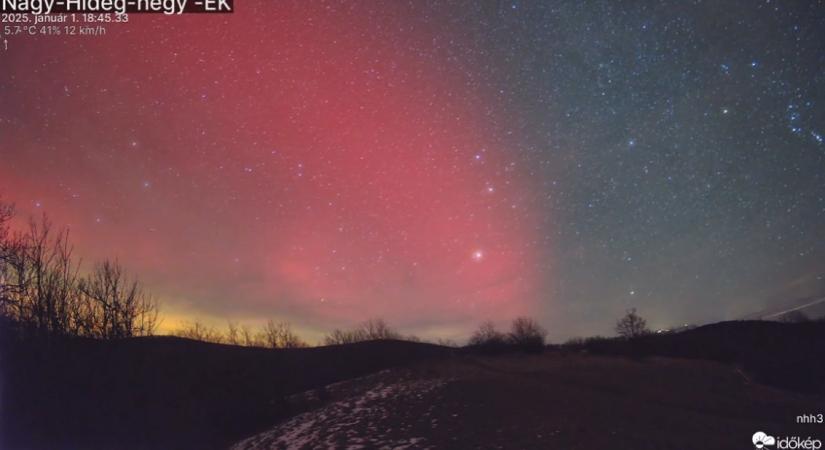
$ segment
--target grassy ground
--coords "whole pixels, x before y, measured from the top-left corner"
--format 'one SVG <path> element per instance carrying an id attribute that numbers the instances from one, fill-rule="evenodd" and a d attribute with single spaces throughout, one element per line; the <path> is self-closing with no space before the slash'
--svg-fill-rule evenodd
<path id="1" fill-rule="evenodd" d="M 820 352 L 825 346 L 825 328 L 822 323 L 793 325 L 746 322 L 714 324 L 688 332 L 634 341 L 604 340 L 557 348 L 539 355 L 509 354 L 482 357 L 473 349 L 456 350 L 433 345 L 398 341 L 379 341 L 340 346 L 290 350 L 244 348 L 163 337 L 104 341 L 53 338 L 22 340 L 0 333 L 0 449 L 219 449 L 239 442 L 238 448 L 315 448 L 319 447 L 406 448 L 718 449 L 752 448 L 749 440 L 754 432 L 825 439 L 825 425 L 796 425 L 796 415 L 825 413 L 825 364 Z"/>
<path id="2" fill-rule="evenodd" d="M 371 448 L 498 448 L 629 449 L 752 449 L 751 436 L 759 430 L 775 435 L 795 435 L 825 438 L 825 425 L 795 425 L 795 417 L 800 414 L 825 411 L 824 398 L 784 391 L 752 383 L 734 366 L 704 361 L 655 358 L 642 360 L 554 353 L 534 356 L 518 355 L 491 357 L 463 356 L 443 361 L 421 364 L 411 369 L 395 369 L 370 378 L 350 389 L 339 388 L 323 406 L 274 428 L 269 434 L 241 443 L 237 448 L 313 448 L 356 444 Z"/>
<path id="3" fill-rule="evenodd" d="M 107 341 L 80 339 L 0 340 L 0 449 L 219 449 L 296 413 L 295 406 L 284 400 L 291 394 L 424 359 L 439 358 L 450 351 L 434 345 L 397 341 L 379 341 L 340 346 L 290 350 L 276 350 L 212 344 L 177 338 L 158 337 Z"/>

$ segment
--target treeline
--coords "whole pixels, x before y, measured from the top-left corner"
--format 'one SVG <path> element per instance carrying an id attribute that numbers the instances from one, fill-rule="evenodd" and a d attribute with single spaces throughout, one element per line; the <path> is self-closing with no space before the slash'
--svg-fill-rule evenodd
<path id="1" fill-rule="evenodd" d="M 405 338 L 381 319 L 371 319 L 350 330 L 335 329 L 324 337 L 324 343 L 327 345 L 339 345 L 372 340 L 391 339 L 400 340 Z M 421 341 L 416 337 L 410 336 L 405 339 L 413 341 Z"/>
<path id="2" fill-rule="evenodd" d="M 284 349 L 309 347 L 309 345 L 293 332 L 291 326 L 288 322 L 276 322 L 270 319 L 266 324 L 256 330 L 247 325 L 228 320 L 226 330 L 222 331 L 213 326 L 209 326 L 197 321 L 186 323 L 172 334 L 179 337 L 207 342 L 242 346 L 276 348 Z"/>
<path id="3" fill-rule="evenodd" d="M 22 230 L 12 230 L 10 224 L 15 215 L 14 206 L 0 200 L 0 324 L 10 324 L 13 329 L 27 335 L 51 335 L 113 339 L 153 335 L 159 324 L 159 302 L 146 292 L 138 281 L 130 277 L 116 260 L 104 260 L 84 271 L 80 260 L 74 256 L 68 228 L 55 228 L 46 215 L 30 219 Z M 289 323 L 270 320 L 258 329 L 229 320 L 224 331 L 197 321 L 186 323 L 172 334 L 181 337 L 208 342 L 257 347 L 280 348 L 301 348 L 309 345 L 293 331 Z M 485 351 L 497 351 L 506 348 L 519 348 L 533 352 L 544 347 L 546 331 L 533 320 L 523 317 L 515 320 L 509 333 L 498 332 L 490 321 L 485 323 L 471 336 L 468 346 Z M 418 337 L 401 333 L 379 318 L 366 321 L 350 329 L 334 329 L 323 338 L 323 345 L 337 345 L 376 340 L 402 340 L 422 342 Z M 431 343 L 457 348 L 457 343 L 447 339 L 439 339 Z"/>
<path id="4" fill-rule="evenodd" d="M 106 260 L 94 265 L 88 273 L 82 270 L 80 261 L 74 257 L 67 228 L 55 229 L 45 214 L 39 219 L 31 218 L 23 231 L 12 231 L 10 225 L 15 213 L 13 205 L 0 201 L 0 317 L 17 330 L 25 333 L 89 337 L 103 339 L 112 339 L 153 334 L 158 324 L 158 302 L 145 292 L 139 282 L 130 278 L 117 261 Z"/>
<path id="5" fill-rule="evenodd" d="M 280 349 L 301 348 L 310 346 L 293 331 L 290 323 L 284 321 L 276 322 L 272 320 L 267 321 L 263 326 L 256 328 L 230 320 L 223 329 L 208 325 L 198 321 L 186 322 L 173 333 L 175 336 L 207 342 L 241 346 L 275 348 Z M 403 340 L 417 342 L 423 342 L 418 337 L 411 335 L 404 335 L 387 324 L 383 319 L 375 318 L 364 321 L 351 329 L 335 329 L 326 335 L 322 341 L 322 345 L 340 345 L 375 340 Z M 453 341 L 446 339 L 438 339 L 435 344 L 446 346 L 457 346 Z"/>
<path id="6" fill-rule="evenodd" d="M 546 330 L 533 319 L 526 317 L 519 317 L 513 321 L 509 332 L 504 332 L 497 330 L 494 323 L 490 321 L 482 323 L 480 327 L 472 334 L 467 346 L 485 353 L 499 353 L 511 350 L 519 350 L 531 353 L 540 353 L 545 349 Z"/>

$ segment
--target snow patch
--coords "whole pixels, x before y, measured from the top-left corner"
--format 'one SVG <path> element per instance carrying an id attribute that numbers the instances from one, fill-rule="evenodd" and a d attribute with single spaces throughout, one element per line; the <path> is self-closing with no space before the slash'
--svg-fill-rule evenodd
<path id="1" fill-rule="evenodd" d="M 353 449 L 376 448 L 401 450 L 415 448 L 428 448 L 423 437 L 401 435 L 409 433 L 411 427 L 396 420 L 397 410 L 410 402 L 421 403 L 431 393 L 445 384 L 445 380 L 423 380 L 407 379 L 390 381 L 382 380 L 374 384 L 371 388 L 334 402 L 315 410 L 298 415 L 276 426 L 270 430 L 244 440 L 234 445 L 233 450 L 328 448 L 340 448 Z M 375 378 L 386 378 L 386 372 L 376 374 Z M 335 390 L 341 390 L 341 383 L 335 383 Z"/>

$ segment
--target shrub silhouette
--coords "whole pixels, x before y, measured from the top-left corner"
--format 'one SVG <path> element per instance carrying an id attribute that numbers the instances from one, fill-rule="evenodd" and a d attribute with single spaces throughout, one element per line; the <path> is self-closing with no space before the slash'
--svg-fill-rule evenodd
<path id="1" fill-rule="evenodd" d="M 518 349 L 530 353 L 539 353 L 544 350 L 545 338 L 547 333 L 545 329 L 538 324 L 535 320 L 527 317 L 519 317 L 513 321 L 510 332 L 508 336 L 510 343 Z"/>
<path id="2" fill-rule="evenodd" d="M 325 336 L 324 341 L 325 345 L 336 345 L 375 340 L 387 340 L 389 339 L 398 340 L 402 339 L 402 335 L 387 324 L 383 319 L 378 318 L 376 319 L 370 319 L 351 330 L 347 330 L 335 329 Z"/>
<path id="3" fill-rule="evenodd" d="M 307 347 L 308 345 L 302 340 L 292 331 L 291 326 L 288 322 L 280 322 L 276 323 L 270 319 L 264 327 L 261 333 L 260 341 L 262 341 L 266 347 L 286 349 Z"/>
<path id="4" fill-rule="evenodd" d="M 227 321 L 227 332 L 223 333 L 214 327 L 206 325 L 198 321 L 190 322 L 185 322 L 183 327 L 172 333 L 176 336 L 205 342 L 254 347 L 263 347 L 279 349 L 294 348 L 303 348 L 309 345 L 292 331 L 291 323 L 286 322 L 276 322 L 270 320 L 257 332 L 253 332 L 251 327 L 245 324 L 241 325 L 232 321 Z"/>
<path id="5" fill-rule="evenodd" d="M 456 348 L 459 347 L 459 344 L 453 340 L 448 338 L 438 338 L 435 340 L 435 344 L 440 346 Z"/>
<path id="6" fill-rule="evenodd" d="M 480 325 L 478 329 L 472 334 L 467 345 L 483 353 L 500 353 L 506 350 L 508 346 L 508 342 L 507 335 L 497 330 L 493 321 L 486 321 Z"/>
<path id="7" fill-rule="evenodd" d="M 807 314 L 800 310 L 792 310 L 781 315 L 776 319 L 780 322 L 787 323 L 803 323 L 812 321 Z"/>
<path id="8" fill-rule="evenodd" d="M 206 342 L 217 343 L 223 343 L 228 341 L 221 332 L 214 327 L 206 325 L 196 320 L 192 322 L 186 322 L 183 324 L 183 328 L 177 330 L 173 334 L 179 337 Z"/>
<path id="9" fill-rule="evenodd" d="M 635 308 L 626 311 L 625 316 L 618 320 L 615 327 L 617 334 L 621 337 L 626 339 L 635 338 L 649 334 L 650 332 L 645 319 L 638 315 Z"/>

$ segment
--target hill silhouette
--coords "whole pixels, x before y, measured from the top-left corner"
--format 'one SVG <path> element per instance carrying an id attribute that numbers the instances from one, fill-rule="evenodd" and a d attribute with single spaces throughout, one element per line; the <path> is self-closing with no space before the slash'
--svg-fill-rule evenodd
<path id="1" fill-rule="evenodd" d="M 49 448 L 72 449 L 112 448 L 223 448 L 234 441 L 295 413 L 294 407 L 284 400 L 288 395 L 395 366 L 425 359 L 447 356 L 451 349 L 430 344 L 396 341 L 375 341 L 333 346 L 288 350 L 253 348 L 207 343 L 174 337 L 146 337 L 107 341 L 78 338 L 50 338 L 15 340 L 6 334 L 2 343 L 2 448 Z"/>
<path id="2" fill-rule="evenodd" d="M 516 443 L 523 449 L 549 442 L 573 444 L 582 436 L 577 430 L 590 427 L 588 413 L 607 420 L 618 398 L 629 423 L 615 423 L 615 436 L 602 435 L 594 428 L 587 440 L 599 449 L 614 439 L 625 439 L 615 448 L 635 448 L 644 432 L 670 446 L 683 436 L 635 426 L 666 413 L 687 422 L 701 419 L 704 427 L 715 427 L 716 448 L 728 448 L 737 440 L 725 428 L 734 425 L 742 432 L 769 421 L 776 429 L 799 413 L 821 409 L 825 391 L 825 363 L 820 354 L 825 345 L 825 322 L 787 323 L 742 321 L 718 323 L 676 333 L 655 334 L 629 339 L 595 339 L 530 354 L 516 345 L 491 355 L 480 347 L 450 348 L 425 343 L 385 340 L 300 349 L 270 349 L 209 343 L 174 337 L 147 337 L 106 340 L 48 337 L 22 339 L 6 331 L 0 334 L 1 393 L 0 448 L 19 449 L 211 449 L 255 441 L 277 443 L 282 431 L 310 442 L 345 442 L 350 431 L 375 444 L 411 442 L 409 434 L 428 443 Z M 769 397 L 772 411 L 751 415 L 745 423 L 734 420 L 743 408 L 755 407 Z M 351 413 L 364 420 L 354 430 L 347 426 Z M 332 425 L 330 433 L 306 424 Z"/>
<path id="3" fill-rule="evenodd" d="M 736 364 L 756 381 L 782 388 L 810 393 L 825 393 L 825 360 L 822 356 L 822 351 L 825 347 L 825 322 L 784 323 L 765 321 L 730 321 L 707 325 L 676 333 L 652 334 L 628 340 L 616 339 L 593 339 L 586 341 L 583 347 L 592 353 L 622 355 L 634 357 L 661 356 L 711 360 Z"/>

